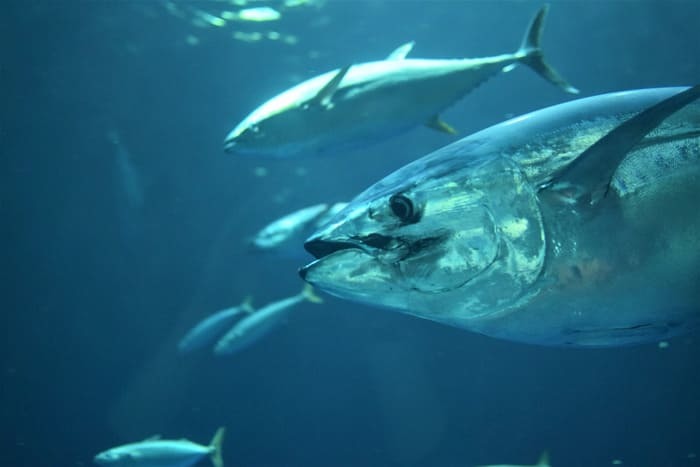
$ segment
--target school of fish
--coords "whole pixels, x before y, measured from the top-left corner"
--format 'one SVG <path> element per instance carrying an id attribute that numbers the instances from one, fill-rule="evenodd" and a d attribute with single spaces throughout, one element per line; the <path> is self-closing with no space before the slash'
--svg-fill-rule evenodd
<path id="1" fill-rule="evenodd" d="M 582 347 L 607 347 L 661 341 L 697 328 L 700 321 L 700 271 L 700 217 L 693 201 L 700 174 L 700 86 L 631 90 L 593 96 L 541 109 L 484 129 L 405 165 L 372 185 L 349 202 L 323 202 L 300 208 L 263 226 L 247 240 L 250 250 L 276 260 L 312 260 L 298 271 L 305 284 L 299 293 L 255 309 L 251 299 L 206 315 L 186 332 L 176 347 L 181 355 L 207 348 L 215 356 L 235 355 L 271 334 L 303 302 L 322 303 L 314 288 L 347 300 L 393 310 L 502 339 L 542 345 Z M 517 51 L 489 57 L 445 60 L 407 58 L 415 43 L 406 42 L 380 61 L 338 64 L 337 68 L 304 81 L 272 97 L 244 117 L 224 138 L 224 151 L 240 156 L 285 159 L 344 152 L 394 137 L 421 125 L 453 136 L 456 131 L 440 114 L 486 81 L 521 64 L 570 95 L 580 92 L 544 60 L 541 39 L 548 5 L 536 12 Z M 189 467 L 208 457 L 215 467 L 222 467 L 223 426 L 208 445 L 156 437 L 107 449 L 94 457 L 95 464 L 113 467 Z M 163 4 L 172 16 L 192 18 L 193 24 L 220 28 L 233 23 L 278 21 L 283 14 L 269 6 L 244 7 L 215 15 L 191 5 L 181 6 L 169 1 Z M 110 130 L 107 137 L 114 148 L 119 184 L 127 206 L 140 209 L 145 197 L 138 172 L 117 131 Z M 283 10 L 313 3 L 309 0 L 285 0 Z M 545 451 L 534 466 L 550 467 L 549 455 Z"/>

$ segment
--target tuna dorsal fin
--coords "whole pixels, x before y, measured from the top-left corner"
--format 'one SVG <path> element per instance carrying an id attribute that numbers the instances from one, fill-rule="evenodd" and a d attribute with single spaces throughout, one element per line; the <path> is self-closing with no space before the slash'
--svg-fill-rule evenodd
<path id="1" fill-rule="evenodd" d="M 400 46 L 390 53 L 386 59 L 387 60 L 401 60 L 405 59 L 415 45 L 415 41 L 410 41 Z"/>
<path id="2" fill-rule="evenodd" d="M 550 467 L 550 463 L 548 451 L 546 450 L 544 451 L 543 451 L 536 465 L 536 467 Z"/>
<path id="3" fill-rule="evenodd" d="M 596 205 L 605 197 L 615 171 L 626 155 L 647 135 L 661 124 L 665 119 L 700 97 L 700 85 L 697 85 L 670 97 L 646 109 L 619 125 L 587 149 L 552 180 L 547 188 L 556 191 L 564 187 L 573 187 L 578 193 L 578 202 L 583 201 L 591 205 Z"/>
<path id="4" fill-rule="evenodd" d="M 161 435 L 159 434 L 155 434 L 143 440 L 144 441 L 152 441 L 159 440 L 161 439 Z"/>
<path id="5" fill-rule="evenodd" d="M 250 294 L 244 298 L 244 299 L 239 306 L 239 307 L 247 313 L 251 313 L 255 310 L 252 304 L 253 302 L 253 298 Z"/>
<path id="6" fill-rule="evenodd" d="M 334 76 L 329 80 L 310 102 L 310 104 L 320 106 L 326 108 L 332 108 L 331 98 L 338 88 L 342 80 L 347 73 L 351 66 L 352 65 L 346 65 L 346 66 L 338 70 Z"/>
<path id="7" fill-rule="evenodd" d="M 457 131 L 450 125 L 441 119 L 439 115 L 436 114 L 429 119 L 425 124 L 428 127 L 435 130 L 452 135 L 456 135 Z"/>

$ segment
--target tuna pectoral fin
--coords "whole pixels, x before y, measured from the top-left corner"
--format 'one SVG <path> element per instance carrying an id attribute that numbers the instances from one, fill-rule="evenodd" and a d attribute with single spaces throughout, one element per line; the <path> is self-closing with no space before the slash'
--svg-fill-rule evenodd
<path id="1" fill-rule="evenodd" d="M 550 189 L 556 190 L 562 186 L 570 186 L 577 187 L 582 195 L 580 199 L 591 206 L 595 205 L 604 198 L 607 193 L 612 178 L 619 165 L 628 153 L 641 142 L 643 138 L 660 125 L 664 120 L 694 101 L 700 98 L 700 85 L 697 85 L 670 97 L 646 109 L 619 125 L 589 147 L 558 174 L 550 185 Z"/>
<path id="2" fill-rule="evenodd" d="M 308 283 L 303 286 L 302 295 L 304 299 L 312 303 L 319 304 L 323 303 L 323 299 L 317 295 L 314 291 L 312 286 Z"/>
<path id="3" fill-rule="evenodd" d="M 216 432 L 210 444 L 209 448 L 211 449 L 210 456 L 212 463 L 215 467 L 224 467 L 223 459 L 222 454 L 222 446 L 225 433 L 225 427 L 219 427 Z"/>
<path id="4" fill-rule="evenodd" d="M 425 125 L 430 128 L 447 134 L 456 135 L 457 131 L 451 126 L 442 120 L 440 119 L 439 115 L 434 115 L 431 119 L 426 122 Z"/>
<path id="5" fill-rule="evenodd" d="M 548 5 L 544 5 L 538 12 L 532 21 L 523 40 L 520 48 L 515 54 L 519 61 L 527 65 L 545 79 L 569 93 L 575 94 L 579 93 L 578 89 L 570 84 L 554 69 L 546 63 L 541 47 L 541 37 L 545 19 L 548 9 Z"/>
<path id="6" fill-rule="evenodd" d="M 352 65 L 347 65 L 336 72 L 336 73 L 322 89 L 317 93 L 311 101 L 310 104 L 320 106 L 326 108 L 332 108 L 332 97 L 338 88 L 342 80 L 347 73 L 351 66 Z"/>

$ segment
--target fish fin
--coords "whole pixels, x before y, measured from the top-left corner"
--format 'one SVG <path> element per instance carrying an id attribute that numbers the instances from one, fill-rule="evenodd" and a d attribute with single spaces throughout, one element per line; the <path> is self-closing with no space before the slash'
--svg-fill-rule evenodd
<path id="1" fill-rule="evenodd" d="M 550 463 L 549 454 L 547 450 L 546 450 L 542 452 L 538 461 L 535 465 L 538 467 L 549 467 Z"/>
<path id="2" fill-rule="evenodd" d="M 306 283 L 303 288 L 302 293 L 303 297 L 307 300 L 312 303 L 318 304 L 323 303 L 323 299 L 315 293 L 313 288 L 310 284 Z"/>
<path id="3" fill-rule="evenodd" d="M 386 59 L 387 60 L 404 60 L 410 52 L 415 45 L 415 41 L 410 41 L 410 42 L 403 44 L 390 53 Z"/>
<path id="4" fill-rule="evenodd" d="M 545 189 L 557 193 L 562 191 L 562 187 L 566 190 L 572 190 L 579 202 L 583 201 L 592 206 L 597 204 L 607 195 L 613 176 L 619 165 L 625 157 L 641 140 L 662 123 L 666 119 L 700 97 L 700 84 L 676 94 L 642 111 L 616 127 L 589 147 L 558 174 Z"/>
<path id="5" fill-rule="evenodd" d="M 440 116 L 436 114 L 427 121 L 425 125 L 430 128 L 447 134 L 456 135 L 457 131 L 453 127 L 442 120 L 441 120 Z"/>
<path id="6" fill-rule="evenodd" d="M 333 107 L 331 100 L 333 95 L 338 88 L 342 80 L 352 65 L 346 65 L 346 66 L 338 70 L 336 74 L 329 80 L 310 102 L 310 105 L 316 105 L 328 109 Z"/>
<path id="7" fill-rule="evenodd" d="M 540 9 L 531 22 L 519 49 L 515 54 L 519 61 L 527 65 L 546 80 L 562 89 L 567 93 L 578 94 L 579 90 L 570 84 L 553 68 L 545 61 L 541 45 L 541 38 L 544 24 L 544 20 L 549 9 L 549 5 L 544 5 Z"/>
<path id="8" fill-rule="evenodd" d="M 247 313 L 251 313 L 255 311 L 255 310 L 252 304 L 253 300 L 253 298 L 251 295 L 247 295 L 242 302 L 242 303 L 238 306 Z"/>
<path id="9" fill-rule="evenodd" d="M 144 441 L 153 441 L 161 439 L 161 435 L 159 434 L 155 434 L 143 440 Z"/>
<path id="10" fill-rule="evenodd" d="M 225 427 L 219 427 L 213 437 L 211 442 L 209 446 L 211 449 L 210 457 L 212 464 L 216 467 L 222 467 L 224 466 L 222 454 L 222 446 L 225 433 Z"/>

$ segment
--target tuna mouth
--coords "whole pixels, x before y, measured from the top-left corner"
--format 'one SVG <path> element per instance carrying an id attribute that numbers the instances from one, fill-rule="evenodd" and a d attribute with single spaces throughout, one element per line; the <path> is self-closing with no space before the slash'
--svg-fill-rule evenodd
<path id="1" fill-rule="evenodd" d="M 386 251 L 390 246 L 392 242 L 392 237 L 387 236 L 376 233 L 363 236 L 353 236 L 348 240 L 323 240 L 319 238 L 308 240 L 304 245 L 305 249 L 317 259 L 320 259 L 341 250 L 352 249 L 358 249 L 372 255 L 372 251 Z"/>
<path id="2" fill-rule="evenodd" d="M 317 239 L 304 242 L 304 248 L 313 256 L 317 259 L 320 259 L 338 251 L 348 249 L 360 249 L 359 245 L 351 242 L 341 241 L 328 241 Z"/>
<path id="3" fill-rule="evenodd" d="M 299 269 L 298 272 L 302 280 L 306 280 L 310 270 L 317 266 L 320 263 L 325 263 L 324 258 L 325 258 L 337 252 L 347 250 L 362 250 L 359 246 L 353 243 L 344 241 L 329 241 L 318 239 L 313 239 L 304 243 L 304 247 L 316 260 Z"/>

